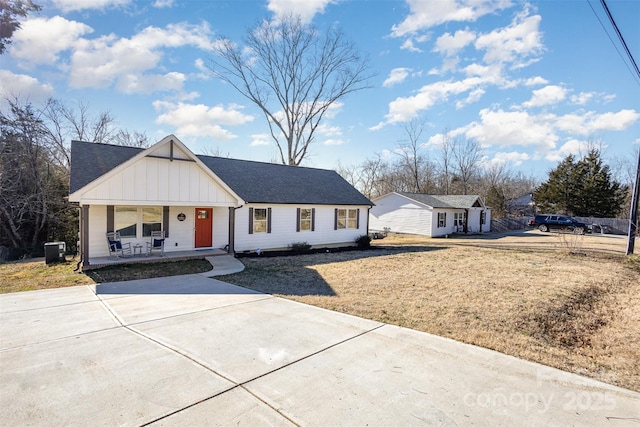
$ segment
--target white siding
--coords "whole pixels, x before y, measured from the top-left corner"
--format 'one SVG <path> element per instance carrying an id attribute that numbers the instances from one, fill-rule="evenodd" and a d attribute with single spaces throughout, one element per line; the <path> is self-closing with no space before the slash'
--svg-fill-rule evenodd
<path id="1" fill-rule="evenodd" d="M 382 231 L 387 227 L 393 232 L 416 234 L 428 236 L 432 236 L 437 226 L 437 215 L 432 213 L 430 209 L 412 202 L 404 197 L 394 194 L 390 194 L 389 196 L 375 201 L 376 205 L 371 209 L 369 229 L 377 231 Z M 453 217 L 451 217 L 451 222 L 453 221 Z"/>
<path id="2" fill-rule="evenodd" d="M 172 206 L 169 210 L 169 236 L 165 242 L 165 252 L 192 250 L 195 248 L 195 235 L 194 228 L 195 208 L 191 206 Z M 94 205 L 89 207 L 89 246 L 90 257 L 103 257 L 109 255 L 106 239 L 107 219 L 107 207 L 103 205 Z M 228 207 L 223 207 L 213 208 L 213 248 L 224 248 L 228 243 Z M 133 245 L 140 244 L 146 249 L 146 242 L 150 241 L 149 237 L 140 236 L 136 238 L 127 238 L 122 240 Z M 177 219 L 179 213 L 184 213 L 186 218 L 183 222 Z M 140 226 L 137 234 L 141 233 Z"/>
<path id="3" fill-rule="evenodd" d="M 462 209 L 448 209 L 438 208 L 432 209 L 399 195 L 391 193 L 375 201 L 376 205 L 371 210 L 369 228 L 374 231 L 382 231 L 387 227 L 393 232 L 416 234 L 434 237 L 444 236 L 459 231 L 454 225 L 454 213 L 466 211 Z M 482 233 L 490 231 L 490 210 L 482 208 L 469 208 L 468 213 L 468 233 L 480 233 L 480 216 L 482 211 L 486 210 L 486 222 L 482 227 Z M 438 227 L 438 216 L 441 212 L 446 213 L 446 227 Z"/>
<path id="4" fill-rule="evenodd" d="M 360 236 L 367 234 L 367 218 L 368 206 L 336 206 L 314 205 L 268 205 L 250 205 L 236 210 L 235 225 L 235 252 L 254 251 L 258 249 L 287 249 L 292 243 L 305 242 L 313 246 L 354 245 L 356 239 Z M 271 208 L 271 233 L 257 233 L 249 234 L 249 207 L 258 208 Z M 335 208 L 360 209 L 359 229 L 348 229 L 334 230 Z M 297 208 L 315 208 L 315 231 L 296 231 L 296 222 Z"/>
<path id="5" fill-rule="evenodd" d="M 236 203 L 236 199 L 217 183 L 194 162 L 188 161 L 172 161 L 150 157 L 146 157 L 80 195 L 82 204 L 116 204 L 147 205 L 162 205 L 197 204 L 205 206 L 230 206 Z"/>
<path id="6" fill-rule="evenodd" d="M 90 206 L 89 211 L 89 257 L 98 257 L 109 256 L 108 244 L 106 238 L 107 216 L 107 211 L 106 206 Z"/>

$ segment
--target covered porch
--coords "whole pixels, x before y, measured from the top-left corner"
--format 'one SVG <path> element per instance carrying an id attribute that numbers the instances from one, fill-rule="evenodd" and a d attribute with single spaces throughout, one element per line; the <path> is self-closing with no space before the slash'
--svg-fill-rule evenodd
<path id="1" fill-rule="evenodd" d="M 206 249 L 189 250 L 179 251 L 165 252 L 163 256 L 157 254 L 153 254 L 148 256 L 144 254 L 125 257 L 120 257 L 98 256 L 88 258 L 88 264 L 83 264 L 83 270 L 93 269 L 115 265 L 124 265 L 145 263 L 168 262 L 219 256 L 230 255 L 226 250 L 214 248 L 208 248 Z"/>

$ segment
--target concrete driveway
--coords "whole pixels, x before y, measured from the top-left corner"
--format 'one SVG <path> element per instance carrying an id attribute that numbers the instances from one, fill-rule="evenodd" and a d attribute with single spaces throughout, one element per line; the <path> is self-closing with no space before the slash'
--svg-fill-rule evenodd
<path id="1" fill-rule="evenodd" d="M 394 426 L 399 425 L 637 425 L 640 421 L 640 394 L 509 356 L 424 333 L 354 317 L 266 295 L 197 275 L 183 276 L 0 295 L 0 423 L 4 426 L 35 425 L 307 425 L 311 426 L 344 425 Z"/>

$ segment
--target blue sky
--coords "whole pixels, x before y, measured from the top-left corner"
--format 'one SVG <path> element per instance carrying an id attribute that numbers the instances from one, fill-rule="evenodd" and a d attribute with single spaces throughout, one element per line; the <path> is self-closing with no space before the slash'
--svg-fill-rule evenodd
<path id="1" fill-rule="evenodd" d="M 218 151 L 235 158 L 270 161 L 278 159 L 262 114 L 229 86 L 212 77 L 206 66 L 211 57 L 211 47 L 220 36 L 241 43 L 247 28 L 264 19 L 271 20 L 283 13 L 295 12 L 321 29 L 339 23 L 348 38 L 370 57 L 373 73 L 372 88 L 347 96 L 327 117 L 304 165 L 325 168 L 357 164 L 377 155 L 394 159 L 394 152 L 405 139 L 404 125 L 414 117 L 425 122 L 421 151 L 434 160 L 443 131 L 480 141 L 485 164 L 505 163 L 512 171 L 543 178 L 567 154 L 584 152 L 590 141 L 601 145 L 606 159 L 612 162 L 633 156 L 635 145 L 640 143 L 640 80 L 633 72 L 599 1 L 419 0 L 394 1 L 328 0 L 195 1 L 191 0 L 36 0 L 44 9 L 24 20 L 6 54 L 0 56 L 0 92 L 3 97 L 17 97 L 39 103 L 52 96 L 72 106 L 84 102 L 93 114 L 109 110 L 121 128 L 145 131 L 153 143 L 172 132 L 196 153 Z M 636 61 L 640 61 L 640 1 L 611 0 L 607 3 Z"/>

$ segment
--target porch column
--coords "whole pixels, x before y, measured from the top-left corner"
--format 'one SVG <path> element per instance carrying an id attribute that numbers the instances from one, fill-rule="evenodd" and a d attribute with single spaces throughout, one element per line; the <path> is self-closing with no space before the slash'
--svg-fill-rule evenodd
<path id="1" fill-rule="evenodd" d="M 81 210 L 80 233 L 81 252 L 83 263 L 83 267 L 89 266 L 89 209 L 90 205 L 83 205 Z"/>
<path id="2" fill-rule="evenodd" d="M 228 222 L 229 226 L 229 231 L 228 254 L 235 255 L 234 241 L 235 241 L 235 207 L 229 207 L 229 218 Z"/>

